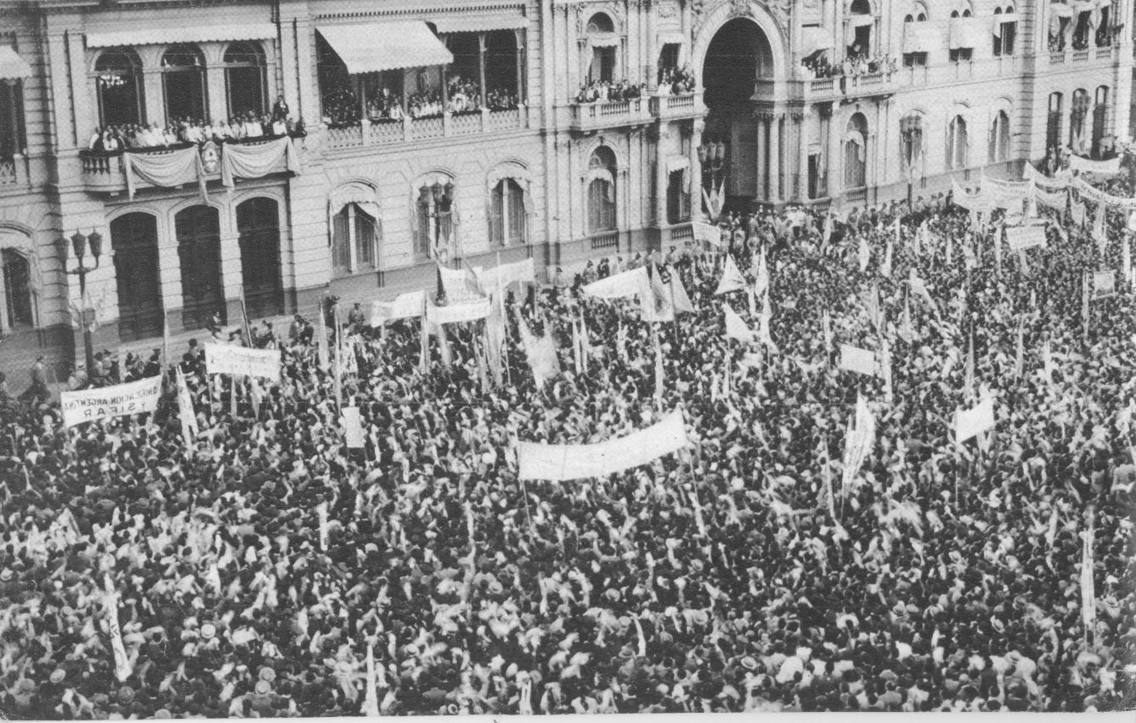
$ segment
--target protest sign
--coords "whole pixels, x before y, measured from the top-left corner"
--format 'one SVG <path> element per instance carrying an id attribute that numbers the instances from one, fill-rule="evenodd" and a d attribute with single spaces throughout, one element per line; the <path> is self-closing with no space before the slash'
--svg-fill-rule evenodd
<path id="1" fill-rule="evenodd" d="M 86 422 L 123 415 L 137 414 L 155 411 L 161 392 L 162 376 L 155 376 L 125 384 L 61 393 L 61 408 L 64 426 L 69 427 Z"/>
<path id="2" fill-rule="evenodd" d="M 265 350 L 222 344 L 208 343 L 204 345 L 207 374 L 219 373 L 240 376 L 256 377 L 279 380 L 281 372 L 280 350 L 270 349 Z"/>

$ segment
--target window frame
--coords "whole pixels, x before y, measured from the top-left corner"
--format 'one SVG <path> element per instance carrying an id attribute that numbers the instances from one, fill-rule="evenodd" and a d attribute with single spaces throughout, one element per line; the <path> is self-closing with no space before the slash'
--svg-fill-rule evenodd
<path id="1" fill-rule="evenodd" d="M 444 184 L 437 180 L 433 183 L 427 183 L 417 186 L 417 193 L 414 200 L 416 221 L 413 241 L 414 245 L 413 250 L 415 257 L 420 259 L 433 257 L 435 240 L 438 236 L 441 218 L 449 219 L 449 239 L 452 244 L 455 240 L 456 226 L 454 219 L 456 192 L 456 184 L 452 178 L 447 177 Z M 449 207 L 445 212 L 438 210 L 434 189 L 437 185 L 442 188 L 443 198 L 448 199 Z"/>
<path id="2" fill-rule="evenodd" d="M 252 41 L 238 41 L 229 44 L 222 55 L 222 64 L 225 83 L 225 99 L 229 118 L 235 117 L 237 111 L 233 106 L 233 84 L 230 71 L 246 69 L 253 69 L 257 71 L 260 94 L 259 109 L 255 111 L 259 116 L 269 112 L 269 98 L 267 58 L 263 49 L 259 44 Z M 248 48 L 256 59 L 254 62 L 238 62 L 230 61 L 229 57 L 234 50 L 242 47 Z"/>
<path id="3" fill-rule="evenodd" d="M 379 269 L 379 249 L 381 237 L 381 222 L 367 213 L 356 202 L 348 202 L 332 217 L 331 250 L 332 274 L 338 278 L 374 272 Z M 362 220 L 369 222 L 372 228 L 372 237 L 370 243 L 371 262 L 365 263 L 360 262 L 360 252 L 362 248 L 359 236 L 359 224 Z M 340 226 L 338 221 L 341 217 L 346 220 L 347 239 L 337 239 L 337 230 Z M 347 267 L 337 263 L 341 249 L 345 249 L 346 253 Z"/>
<path id="4" fill-rule="evenodd" d="M 489 239 L 491 246 L 498 248 L 528 245 L 528 216 L 524 188 L 519 181 L 509 176 L 498 180 L 490 191 L 489 226 Z M 519 225 L 519 234 L 515 233 L 518 229 L 514 228 L 515 204 L 519 204 L 523 220 Z"/>
<path id="5" fill-rule="evenodd" d="M 145 76 L 141 59 L 133 48 L 107 48 L 98 54 L 92 67 L 92 78 L 94 82 L 95 97 L 100 128 L 123 123 L 131 123 L 142 126 L 148 124 L 146 109 L 145 90 Z M 108 121 L 106 112 L 107 104 L 103 94 L 105 88 L 101 78 L 115 69 L 98 69 L 103 60 L 114 56 L 120 56 L 127 60 L 129 82 L 133 84 L 135 97 L 135 121 Z"/>
<path id="6" fill-rule="evenodd" d="M 210 120 L 207 62 L 204 53 L 197 44 L 177 44 L 166 47 L 161 56 L 160 62 L 163 96 L 163 108 L 166 126 L 176 121 L 176 116 L 171 115 L 169 83 L 169 78 L 173 75 L 195 73 L 199 82 L 201 101 L 201 117 L 195 120 L 206 122 Z M 167 57 L 175 53 L 193 54 L 198 62 L 192 65 L 166 65 Z"/>

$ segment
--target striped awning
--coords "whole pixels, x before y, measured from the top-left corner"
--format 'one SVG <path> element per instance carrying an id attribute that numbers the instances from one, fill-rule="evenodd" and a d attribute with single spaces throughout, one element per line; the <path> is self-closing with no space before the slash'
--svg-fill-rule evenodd
<path id="1" fill-rule="evenodd" d="M 318 31 L 344 63 L 350 75 L 420 67 L 446 65 L 453 62 L 453 55 L 423 21 L 400 21 L 400 22 L 356 24 L 316 27 Z"/>
<path id="2" fill-rule="evenodd" d="M 0 46 L 0 80 L 17 80 L 30 77 L 32 73 L 30 66 L 11 48 L 6 46 Z"/>
<path id="3" fill-rule="evenodd" d="M 527 28 L 528 19 L 521 15 L 503 15 L 450 16 L 432 20 L 439 34 L 446 34 L 462 32 L 478 32 L 500 30 L 511 30 Z"/>
<path id="4" fill-rule="evenodd" d="M 87 48 L 97 48 L 185 43 L 219 42 L 272 39 L 276 37 L 276 26 L 268 21 L 263 23 L 237 24 L 182 25 L 173 23 L 164 27 L 150 27 L 90 33 L 86 37 Z"/>

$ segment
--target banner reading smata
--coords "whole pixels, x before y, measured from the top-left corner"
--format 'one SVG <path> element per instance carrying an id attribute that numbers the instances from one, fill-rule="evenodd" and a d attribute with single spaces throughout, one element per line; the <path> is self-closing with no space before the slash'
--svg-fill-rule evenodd
<path id="1" fill-rule="evenodd" d="M 156 409 L 161 392 L 162 379 L 160 375 L 123 384 L 93 389 L 65 392 L 61 392 L 61 410 L 65 427 L 116 416 L 151 412 Z"/>
<path id="2" fill-rule="evenodd" d="M 689 445 L 681 411 L 676 410 L 656 424 L 623 437 L 592 444 L 575 444 L 553 445 L 524 442 L 518 443 L 519 479 L 562 481 L 601 477 L 650 463 L 657 458 L 677 451 Z"/>
<path id="3" fill-rule="evenodd" d="M 258 377 L 279 380 L 281 375 L 280 350 L 264 350 L 230 345 L 207 343 L 205 347 L 206 372 L 210 374 L 219 373 L 241 376 Z"/>

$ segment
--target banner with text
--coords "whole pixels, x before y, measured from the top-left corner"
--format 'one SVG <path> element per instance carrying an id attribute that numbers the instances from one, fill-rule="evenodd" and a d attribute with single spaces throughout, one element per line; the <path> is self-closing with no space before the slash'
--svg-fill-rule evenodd
<path id="1" fill-rule="evenodd" d="M 1006 240 L 1011 250 L 1019 251 L 1038 246 L 1045 247 L 1047 243 L 1045 225 L 1031 225 L 1029 226 L 1006 227 L 1005 232 Z"/>
<path id="2" fill-rule="evenodd" d="M 69 427 L 87 422 L 124 415 L 147 413 L 156 410 L 161 393 L 162 381 L 161 375 L 123 384 L 99 388 L 65 392 L 61 392 L 61 408 L 64 426 Z"/>
<path id="3" fill-rule="evenodd" d="M 206 372 L 210 374 L 216 373 L 272 379 L 278 381 L 281 375 L 281 359 L 279 350 L 264 350 L 231 345 L 208 343 L 205 346 Z"/>
<path id="4" fill-rule="evenodd" d="M 422 316 L 425 302 L 425 291 L 420 290 L 401 294 L 392 301 L 372 301 L 371 318 L 371 326 L 380 326 L 386 321 L 408 318 L 416 318 Z"/>

